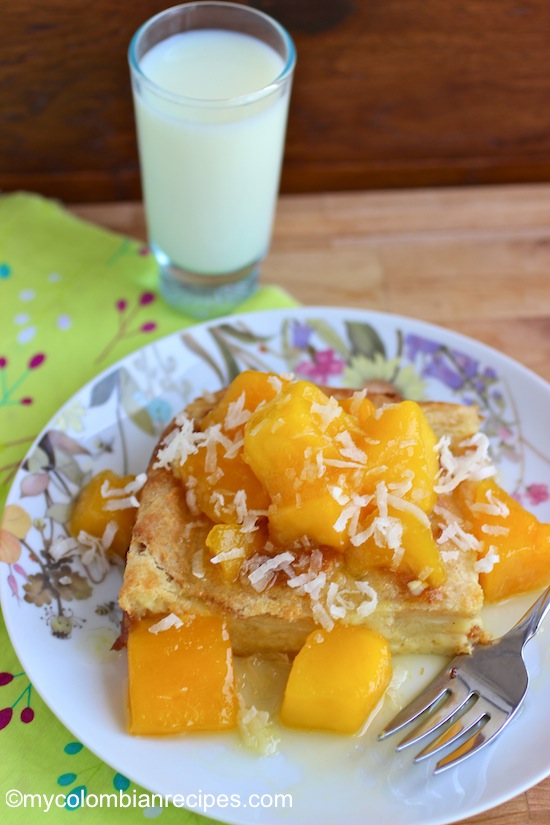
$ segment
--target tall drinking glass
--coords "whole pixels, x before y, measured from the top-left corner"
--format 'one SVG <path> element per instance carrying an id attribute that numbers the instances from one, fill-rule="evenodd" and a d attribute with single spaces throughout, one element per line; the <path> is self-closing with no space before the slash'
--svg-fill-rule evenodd
<path id="1" fill-rule="evenodd" d="M 296 54 L 292 40 L 283 27 L 262 12 L 234 3 L 205 1 L 175 6 L 153 17 L 138 30 L 130 43 L 129 54 L 144 200 L 150 246 L 159 265 L 161 294 L 176 308 L 197 318 L 213 317 L 229 311 L 256 289 L 261 263 L 269 248 L 278 192 L 289 101 Z"/>

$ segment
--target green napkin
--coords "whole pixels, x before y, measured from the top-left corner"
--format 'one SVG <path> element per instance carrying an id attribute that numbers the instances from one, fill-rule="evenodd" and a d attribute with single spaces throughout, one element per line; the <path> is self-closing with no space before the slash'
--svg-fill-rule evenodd
<path id="1" fill-rule="evenodd" d="M 144 245 L 77 219 L 56 203 L 34 195 L 19 193 L 0 197 L 0 512 L 15 472 L 28 447 L 61 405 L 94 375 L 146 343 L 194 323 L 173 310 L 157 294 L 156 264 Z M 0 808 L 2 823 L 30 823 L 44 810 L 51 799 L 47 823 L 67 822 L 67 816 L 76 815 L 82 823 L 99 822 L 106 814 L 105 809 L 79 805 L 77 815 L 59 806 L 59 794 L 67 794 L 70 808 L 85 792 L 89 795 L 121 791 L 137 799 L 142 791 L 79 744 L 42 702 L 19 665 L 0 615 L 0 747 L 2 753 L 0 779 Z M 109 823 L 133 823 L 143 816 L 165 823 L 206 823 L 202 816 L 179 808 L 147 806 L 142 796 L 143 807 L 108 808 Z M 237 309 L 241 312 L 297 305 L 286 292 L 266 285 Z M 26 794 L 44 795 L 39 812 L 38 803 L 16 806 L 17 794 L 8 799 L 10 789 Z M 0 576 L 8 569 L 0 564 Z"/>

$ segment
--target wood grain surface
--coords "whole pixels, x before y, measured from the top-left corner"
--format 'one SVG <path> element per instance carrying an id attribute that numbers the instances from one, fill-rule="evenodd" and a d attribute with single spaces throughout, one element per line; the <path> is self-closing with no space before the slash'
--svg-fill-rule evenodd
<path id="1" fill-rule="evenodd" d="M 550 185 L 537 185 L 374 193 L 359 193 L 285 196 L 280 199 L 272 248 L 264 265 L 263 281 L 280 285 L 305 304 L 361 307 L 398 313 L 430 321 L 474 337 L 506 353 L 550 381 Z M 550 825 L 550 778 L 499 807 L 463 821 L 462 825 Z M 146 239 L 143 211 L 139 203 L 75 205 L 75 214 L 135 237 Z"/>
<path id="2" fill-rule="evenodd" d="M 298 61 L 290 115 L 282 185 L 285 192 L 310 192 L 451 184 L 550 181 L 550 4 L 545 0 L 465 0 L 456 4 L 443 0 L 250 0 L 250 4 L 275 16 L 289 29 L 297 45 Z M 133 31 L 150 16 L 170 4 L 163 0 L 93 0 L 55 0 L 45 3 L 34 0 L 1 3 L 0 98 L 0 188 L 11 190 L 23 188 L 75 202 L 139 198 L 138 164 L 126 52 Z"/>

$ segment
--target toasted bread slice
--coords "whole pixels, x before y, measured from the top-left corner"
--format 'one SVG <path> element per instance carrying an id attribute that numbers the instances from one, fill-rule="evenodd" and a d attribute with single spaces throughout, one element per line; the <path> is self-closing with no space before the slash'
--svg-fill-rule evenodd
<path id="1" fill-rule="evenodd" d="M 482 633 L 477 619 L 484 599 L 475 570 L 476 552 L 470 548 L 457 553 L 454 545 L 443 543 L 440 548 L 447 575 L 443 586 L 415 588 L 419 583 L 385 569 L 371 569 L 367 576 L 355 577 L 339 552 L 314 547 L 295 555 L 295 562 L 272 574 L 268 586 L 258 592 L 245 574 L 233 582 L 226 581 L 205 550 L 205 539 L 213 523 L 205 516 L 191 513 L 187 504 L 185 487 L 169 469 L 155 466 L 156 449 L 148 472 L 128 554 L 119 603 L 131 621 L 149 614 L 186 613 L 223 615 L 227 621 L 234 651 L 238 656 L 260 651 L 294 654 L 301 648 L 308 634 L 327 617 L 326 611 L 301 588 L 292 586 L 292 577 L 313 568 L 326 576 L 326 589 L 343 609 L 346 623 L 360 623 L 385 635 L 393 652 L 453 653 L 469 651 Z M 456 443 L 476 433 L 481 420 L 475 407 L 430 402 L 422 405 L 427 418 L 437 436 L 447 435 Z M 198 422 L 214 405 L 216 398 L 202 398 L 190 405 L 186 412 Z M 369 394 L 377 406 L 397 400 L 393 397 Z M 447 496 L 440 504 L 449 512 L 455 505 Z M 333 394 L 340 396 L 346 391 L 336 390 Z"/>

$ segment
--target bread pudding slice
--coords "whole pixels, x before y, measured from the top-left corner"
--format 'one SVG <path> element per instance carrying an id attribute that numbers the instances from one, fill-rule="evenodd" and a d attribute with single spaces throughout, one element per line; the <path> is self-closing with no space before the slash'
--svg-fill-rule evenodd
<path id="1" fill-rule="evenodd" d="M 437 542 L 440 568 L 438 574 L 417 574 L 397 563 L 374 563 L 365 543 L 337 547 L 308 535 L 290 537 L 287 543 L 274 540 L 268 510 L 248 508 L 237 520 L 252 551 L 237 548 L 212 555 L 212 530 L 217 520 L 208 503 L 198 506 L 194 477 L 185 478 L 159 457 L 184 425 L 198 431 L 212 425 L 213 413 L 225 399 L 226 390 L 197 400 L 165 431 L 151 459 L 128 554 L 119 602 L 131 622 L 148 615 L 177 614 L 219 614 L 226 619 L 233 649 L 238 656 L 256 652 L 296 654 L 316 625 L 329 628 L 338 622 L 363 625 L 385 636 L 393 653 L 433 653 L 452 654 L 469 651 L 482 636 L 479 618 L 483 597 L 476 569 L 477 552 L 452 486 L 446 491 L 444 483 L 424 518 Z M 478 433 L 480 419 L 475 407 L 432 402 L 420 406 L 437 440 L 442 438 L 448 451 Z M 357 416 L 365 395 L 337 389 L 325 391 L 337 402 L 353 402 Z M 376 393 L 367 396 L 380 412 L 400 402 L 397 397 Z M 359 453 L 340 433 L 344 469 Z M 227 404 L 237 432 L 246 418 L 236 401 Z M 417 514 L 417 504 L 390 496 L 404 517 L 408 511 Z M 213 483 L 223 470 L 211 465 L 208 470 Z M 228 574 L 230 560 L 238 560 L 236 574 Z M 219 510 L 222 526 L 228 522 L 227 512 Z M 298 508 L 298 526 L 302 514 L 308 518 L 308 510 Z M 312 520 L 321 520 L 322 502 Z M 406 452 L 408 445 L 404 440 L 396 448 Z M 358 497 L 358 508 L 371 499 Z M 389 490 L 398 490 L 399 484 L 394 481 Z M 344 495 L 332 489 L 332 498 Z M 290 485 L 293 473 L 286 469 Z"/>

